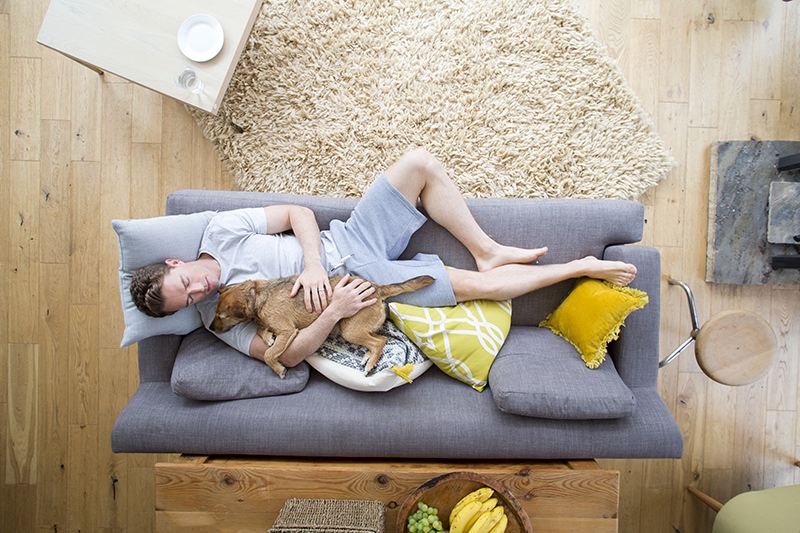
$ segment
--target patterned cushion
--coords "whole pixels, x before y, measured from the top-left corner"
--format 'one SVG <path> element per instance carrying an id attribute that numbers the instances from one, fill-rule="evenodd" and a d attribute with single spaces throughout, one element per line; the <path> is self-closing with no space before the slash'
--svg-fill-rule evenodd
<path id="1" fill-rule="evenodd" d="M 437 366 L 450 376 L 471 386 L 479 392 L 485 388 L 491 366 L 509 332 L 511 321 L 511 301 L 476 300 L 449 307 L 426 308 L 397 303 L 389 303 L 390 319 L 408 335 Z"/>
<path id="2" fill-rule="evenodd" d="M 378 333 L 385 336 L 388 340 L 376 365 L 369 375 L 364 374 L 364 360 L 367 348 L 350 343 L 338 334 L 330 335 L 317 352 L 306 359 L 310 365 L 333 382 L 351 389 L 367 392 L 383 392 L 413 381 L 433 365 L 418 348 L 391 322 L 387 321 Z"/>

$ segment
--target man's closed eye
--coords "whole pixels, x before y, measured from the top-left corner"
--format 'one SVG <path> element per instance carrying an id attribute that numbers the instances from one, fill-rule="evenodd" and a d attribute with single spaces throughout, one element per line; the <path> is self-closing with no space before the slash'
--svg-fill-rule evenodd
<path id="1" fill-rule="evenodd" d="M 189 281 L 187 278 L 183 277 L 182 279 L 185 291 L 187 292 L 186 307 L 188 307 L 193 304 L 194 300 L 192 295 L 188 294 L 189 290 Z"/>

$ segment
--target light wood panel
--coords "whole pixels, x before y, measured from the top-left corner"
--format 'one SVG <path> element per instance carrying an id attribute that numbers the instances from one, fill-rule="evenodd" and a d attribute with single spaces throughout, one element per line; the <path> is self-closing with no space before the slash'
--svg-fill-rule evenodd
<path id="1" fill-rule="evenodd" d="M 118 349 L 122 328 L 116 276 L 118 254 L 110 219 L 161 215 L 166 194 L 181 187 L 234 189 L 233 183 L 183 106 L 111 75 L 101 76 L 36 44 L 35 40 L 48 0 L 0 0 L 0 324 L 0 531 L 153 531 L 155 526 L 155 463 L 169 456 L 115 455 L 110 450 L 109 427 L 137 382 L 135 348 Z M 659 388 L 685 435 L 686 452 L 681 460 L 602 460 L 601 467 L 620 470 L 620 532 L 709 532 L 713 514 L 684 491 L 693 484 L 722 502 L 745 489 L 800 483 L 800 425 L 797 414 L 799 405 L 800 293 L 797 287 L 743 287 L 706 284 L 704 279 L 710 146 L 714 141 L 750 138 L 800 140 L 800 0 L 575 0 L 617 61 L 679 163 L 667 180 L 642 198 L 646 211 L 645 242 L 661 249 L 663 273 L 689 282 L 695 294 L 701 321 L 724 309 L 744 309 L 764 316 L 778 335 L 779 359 L 767 377 L 748 387 L 733 389 L 708 381 L 695 363 L 690 349 L 661 373 Z M 663 281 L 662 358 L 688 335 L 690 326 L 684 293 Z"/>

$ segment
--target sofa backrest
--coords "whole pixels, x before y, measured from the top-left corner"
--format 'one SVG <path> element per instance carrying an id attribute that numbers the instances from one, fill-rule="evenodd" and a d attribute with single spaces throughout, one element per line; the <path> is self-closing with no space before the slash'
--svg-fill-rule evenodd
<path id="1" fill-rule="evenodd" d="M 548 246 L 549 253 L 540 260 L 541 264 L 562 263 L 589 255 L 602 257 L 605 248 L 610 245 L 634 243 L 642 239 L 644 206 L 636 202 L 620 200 L 560 199 L 467 199 L 467 203 L 476 220 L 487 233 L 500 243 L 524 247 Z M 209 210 L 224 211 L 238 208 L 285 204 L 305 205 L 314 211 L 321 229 L 327 229 L 332 219 L 345 220 L 357 203 L 357 199 L 230 191 L 182 190 L 172 194 L 167 198 L 166 215 L 183 214 Z M 475 264 L 467 250 L 441 226 L 429 220 L 413 237 L 402 258 L 409 258 L 418 252 L 438 254 L 446 264 L 454 267 L 475 269 Z M 536 325 L 561 302 L 573 285 L 573 281 L 567 281 L 515 299 L 513 303 L 512 324 L 517 325 Z"/>

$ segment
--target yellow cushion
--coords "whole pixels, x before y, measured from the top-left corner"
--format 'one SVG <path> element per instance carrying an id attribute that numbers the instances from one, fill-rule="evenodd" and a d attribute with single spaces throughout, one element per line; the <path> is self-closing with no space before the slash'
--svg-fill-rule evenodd
<path id="1" fill-rule="evenodd" d="M 389 303 L 390 318 L 428 357 L 437 366 L 450 376 L 470 385 L 479 392 L 485 388 L 490 368 L 509 332 L 511 321 L 511 301 L 476 300 L 449 307 L 426 308 L 397 303 Z"/>
<path id="2" fill-rule="evenodd" d="M 628 314 L 645 306 L 649 301 L 646 293 L 636 289 L 615 285 L 605 281 L 587 278 L 579 278 L 571 292 L 553 313 L 538 325 L 547 328 L 568 341 L 576 348 L 589 368 L 597 368 L 604 361 L 607 344 L 611 341 L 617 339 L 621 328 Z"/>

